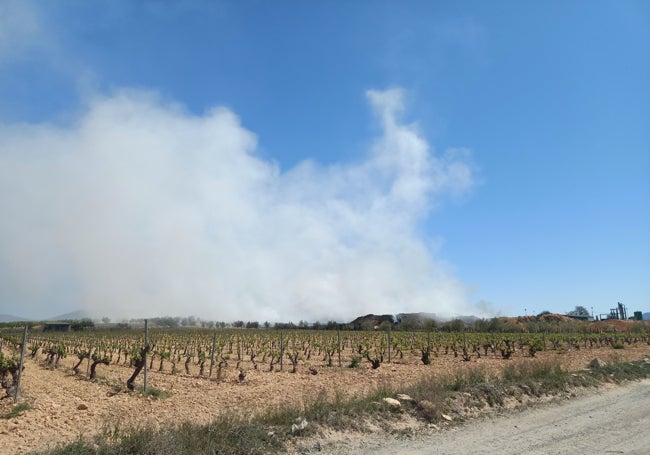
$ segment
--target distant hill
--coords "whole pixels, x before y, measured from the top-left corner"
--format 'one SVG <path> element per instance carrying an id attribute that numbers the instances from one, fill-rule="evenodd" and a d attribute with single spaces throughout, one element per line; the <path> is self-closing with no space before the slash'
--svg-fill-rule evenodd
<path id="1" fill-rule="evenodd" d="M 396 327 L 415 329 L 420 330 L 425 329 L 430 321 L 435 321 L 435 323 L 444 323 L 455 319 L 459 319 L 468 326 L 474 323 L 478 318 L 474 316 L 462 316 L 452 317 L 441 315 L 434 313 L 427 313 L 421 312 L 419 313 L 400 313 L 395 316 L 386 314 L 380 315 L 370 314 L 358 317 L 348 324 L 357 330 L 362 329 L 370 329 L 379 327 L 383 323 L 387 322 Z"/>
<path id="2" fill-rule="evenodd" d="M 349 323 L 352 326 L 357 330 L 362 329 L 369 329 L 380 326 L 382 322 L 386 322 L 386 321 L 390 324 L 394 324 L 394 319 L 393 315 L 379 315 L 370 314 L 358 317 Z"/>
<path id="3" fill-rule="evenodd" d="M 643 316 L 643 320 L 650 320 L 650 312 L 645 312 L 647 313 L 643 313 L 642 318 Z"/>
<path id="4" fill-rule="evenodd" d="M 25 321 L 29 320 L 29 319 L 17 316 L 5 314 L 1 314 L 0 317 L 0 322 L 12 322 Z"/>
<path id="5" fill-rule="evenodd" d="M 73 320 L 78 320 L 88 318 L 92 319 L 92 317 L 87 311 L 81 310 L 75 311 L 59 315 L 46 319 L 50 321 Z"/>

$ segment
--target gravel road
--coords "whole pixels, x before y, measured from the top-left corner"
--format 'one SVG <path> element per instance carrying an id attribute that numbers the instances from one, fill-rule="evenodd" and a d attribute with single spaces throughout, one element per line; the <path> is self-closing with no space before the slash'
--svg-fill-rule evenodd
<path id="1" fill-rule="evenodd" d="M 609 387 L 592 394 L 556 404 L 551 404 L 481 421 L 476 421 L 465 426 L 437 433 L 421 440 L 394 441 L 370 448 L 370 443 L 356 453 L 370 455 L 477 454 L 641 454 L 650 455 L 650 379 L 640 382 L 634 382 L 622 387 Z"/>

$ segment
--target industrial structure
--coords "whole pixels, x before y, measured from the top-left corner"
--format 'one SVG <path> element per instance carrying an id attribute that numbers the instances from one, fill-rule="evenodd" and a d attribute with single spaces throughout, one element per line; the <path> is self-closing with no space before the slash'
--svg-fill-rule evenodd
<path id="1" fill-rule="evenodd" d="M 617 307 L 610 309 L 609 314 L 600 314 L 598 319 L 609 319 L 624 320 L 628 319 L 627 307 L 620 302 L 617 302 Z M 634 311 L 633 316 L 629 319 L 639 320 L 643 320 L 643 313 L 640 311 Z"/>
<path id="2" fill-rule="evenodd" d="M 619 319 L 623 320 L 627 319 L 627 309 L 625 305 L 624 305 L 620 302 L 618 302 L 616 308 L 610 309 L 609 319 Z"/>

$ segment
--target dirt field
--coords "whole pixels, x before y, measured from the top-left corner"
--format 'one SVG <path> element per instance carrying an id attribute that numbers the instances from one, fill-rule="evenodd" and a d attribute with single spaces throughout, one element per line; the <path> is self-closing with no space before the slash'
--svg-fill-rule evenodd
<path id="1" fill-rule="evenodd" d="M 511 361 L 493 357 L 472 358 L 469 363 L 449 355 L 433 359 L 432 366 L 421 365 L 415 358 L 399 363 L 385 364 L 373 371 L 366 362 L 360 369 L 318 367 L 318 374 L 313 375 L 305 368 L 292 375 L 285 364 L 285 371 L 270 372 L 250 369 L 242 383 L 237 379 L 238 371 L 231 367 L 221 381 L 178 374 L 148 372 L 149 385 L 169 394 L 166 398 L 156 399 L 128 391 L 124 384 L 132 372 L 130 367 L 111 365 L 98 367 L 98 380 L 91 382 L 72 373 L 73 358 L 65 359 L 57 370 L 46 366 L 41 355 L 27 361 L 21 389 L 21 400 L 32 407 L 16 418 L 0 420 L 0 451 L 4 454 L 23 454 L 36 449 L 42 449 L 117 427 L 124 428 L 139 424 L 163 425 L 186 420 L 206 422 L 227 411 L 251 414 L 260 409 L 307 402 L 323 393 L 332 396 L 338 393 L 344 395 L 364 394 L 387 384 L 406 385 L 426 377 L 440 377 L 468 367 L 482 368 L 488 371 L 499 371 L 506 362 L 536 362 L 557 357 L 565 368 L 573 370 L 585 368 L 591 359 L 598 357 L 606 361 L 619 360 L 636 360 L 650 355 L 650 345 L 640 343 L 621 350 L 608 348 L 584 349 L 557 354 L 553 351 L 538 353 L 536 358 L 524 357 L 519 351 Z M 13 399 L 5 398 L 0 401 L 0 415 L 9 412 L 13 406 Z M 142 387 L 142 374 L 135 383 Z"/>

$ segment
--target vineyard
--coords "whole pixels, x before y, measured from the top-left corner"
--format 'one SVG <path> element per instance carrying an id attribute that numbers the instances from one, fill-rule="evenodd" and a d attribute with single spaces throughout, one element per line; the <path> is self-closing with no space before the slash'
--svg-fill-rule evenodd
<path id="1" fill-rule="evenodd" d="M 98 330 L 74 332 L 46 332 L 34 329 L 28 333 L 21 396 L 31 407 L 22 424 L 32 431 L 23 431 L 20 419 L 0 421 L 0 434 L 11 435 L 17 451 L 77 438 L 82 431 L 101 431 L 106 425 L 175 422 L 179 420 L 207 421 L 225 411 L 255 413 L 269 407 L 306 402 L 322 394 L 332 398 L 367 393 L 388 383 L 407 384 L 426 377 L 435 378 L 477 368 L 497 371 L 509 362 L 536 362 L 558 357 L 566 369 L 583 369 L 593 357 L 635 359 L 650 354 L 650 333 L 648 326 L 638 325 L 634 330 L 590 333 L 497 333 L 377 330 L 373 331 L 336 330 L 315 330 L 159 328 L 118 330 Z M 3 387 L 9 395 L 13 390 L 23 334 L 19 329 L 1 329 L 0 367 Z M 149 389 L 167 396 L 163 399 L 154 399 L 143 392 L 145 370 Z M 2 399 L 2 410 L 10 409 L 13 400 Z"/>
<path id="2" fill-rule="evenodd" d="M 145 343 L 143 333 L 137 330 L 51 333 L 37 332 L 29 334 L 27 349 L 30 358 L 40 360 L 43 366 L 57 368 L 62 367 L 62 360 L 77 375 L 87 376 L 91 380 L 97 378 L 97 367 L 112 365 L 126 370 L 136 368 L 138 373 L 143 369 L 174 375 L 179 374 L 217 380 L 223 379 L 227 370 L 234 370 L 243 381 L 247 371 L 256 370 L 271 372 L 286 370 L 295 373 L 301 369 L 317 374 L 319 368 L 340 367 L 362 367 L 366 362 L 372 370 L 384 364 L 433 364 L 437 358 L 450 356 L 467 362 L 492 357 L 507 359 L 515 357 L 536 357 L 538 352 L 609 348 L 618 349 L 638 344 L 650 344 L 650 332 L 559 334 L 533 333 L 506 334 L 465 332 L 461 333 L 382 331 L 249 330 L 233 329 L 216 330 L 200 329 L 154 329 L 147 332 L 149 343 Z M 20 332 L 5 332 L 1 334 L 4 344 L 16 353 L 23 339 Z M 17 372 L 17 358 L 2 356 L 3 385 L 9 381 L 6 375 Z M 136 375 L 128 380 L 128 386 L 132 390 Z"/>

